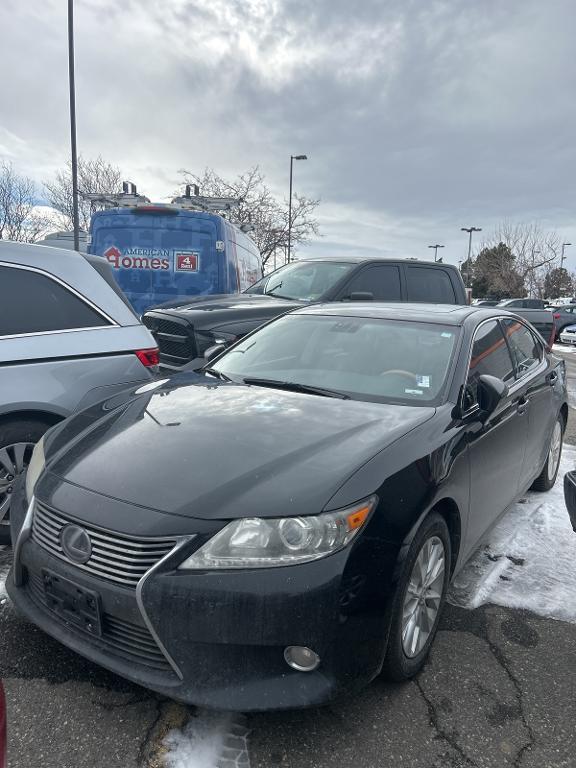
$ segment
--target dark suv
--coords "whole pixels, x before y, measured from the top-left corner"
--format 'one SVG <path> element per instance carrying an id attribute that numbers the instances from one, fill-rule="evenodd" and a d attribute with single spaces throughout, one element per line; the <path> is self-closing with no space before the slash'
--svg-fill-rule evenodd
<path id="1" fill-rule="evenodd" d="M 187 365 L 204 364 L 204 353 L 211 347 L 221 344 L 228 345 L 264 323 L 290 310 L 315 302 L 349 301 L 422 302 L 448 304 L 467 304 L 466 291 L 460 274 L 456 266 L 435 262 L 425 262 L 412 259 L 386 259 L 343 258 L 300 260 L 286 265 L 264 277 L 242 294 L 187 297 L 148 311 L 143 315 L 143 322 L 156 337 L 160 350 L 160 365 L 166 369 L 177 370 Z"/>

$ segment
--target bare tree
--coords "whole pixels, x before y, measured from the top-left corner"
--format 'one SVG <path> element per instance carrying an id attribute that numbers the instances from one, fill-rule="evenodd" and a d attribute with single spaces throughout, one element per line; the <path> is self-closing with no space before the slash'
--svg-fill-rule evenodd
<path id="1" fill-rule="evenodd" d="M 78 161 L 78 186 L 80 195 L 79 204 L 79 221 L 80 229 L 85 231 L 89 230 L 90 218 L 94 212 L 103 207 L 82 199 L 82 193 L 98 193 L 102 194 L 120 192 L 121 186 L 122 173 L 120 169 L 112 164 L 107 162 L 100 156 L 94 159 L 89 159 L 79 156 Z M 58 172 L 53 180 L 44 184 L 46 192 L 50 205 L 59 212 L 59 226 L 63 229 L 71 230 L 73 226 L 73 203 L 71 162 L 66 167 Z"/>
<path id="2" fill-rule="evenodd" d="M 36 191 L 35 185 L 32 179 L 18 174 L 14 169 L 11 163 L 0 162 L 0 239 L 6 239 L 24 242 L 35 242 L 45 234 L 49 225 L 49 219 L 37 213 L 35 209 Z"/>
<path id="3" fill-rule="evenodd" d="M 483 248 L 492 248 L 502 243 L 509 248 L 514 258 L 514 268 L 520 275 L 530 295 L 541 294 L 543 290 L 546 275 L 554 266 L 559 257 L 561 250 L 561 239 L 555 231 L 544 231 L 537 222 L 515 224 L 505 221 L 497 226 L 492 236 L 483 242 Z"/>
<path id="4" fill-rule="evenodd" d="M 264 269 L 280 258 L 280 263 L 285 262 L 288 240 L 288 203 L 275 198 L 265 180 L 257 165 L 232 180 L 226 180 L 212 169 L 206 168 L 201 176 L 185 170 L 180 171 L 185 183 L 194 183 L 199 186 L 201 195 L 210 196 L 228 196 L 243 200 L 234 211 L 233 217 L 239 224 L 250 224 L 255 228 L 251 234 L 261 252 Z M 293 245 L 302 245 L 309 241 L 313 235 L 319 235 L 318 222 L 314 215 L 320 201 L 295 195 L 292 206 L 292 225 L 291 240 Z"/>

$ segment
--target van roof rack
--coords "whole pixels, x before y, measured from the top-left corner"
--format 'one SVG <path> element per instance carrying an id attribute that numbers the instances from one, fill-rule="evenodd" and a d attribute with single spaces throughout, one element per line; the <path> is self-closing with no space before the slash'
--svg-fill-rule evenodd
<path id="1" fill-rule="evenodd" d="M 243 198 L 223 197 L 214 197 L 200 196 L 199 191 L 199 186 L 196 184 L 187 184 L 185 187 L 185 194 L 172 199 L 172 204 L 177 205 L 185 209 L 207 211 L 229 211 L 238 206 L 243 202 Z"/>
<path id="2" fill-rule="evenodd" d="M 153 204 L 155 208 L 178 209 L 208 212 L 229 211 L 243 203 L 243 198 L 200 196 L 198 184 L 187 184 L 185 188 L 185 195 L 174 197 L 170 203 Z M 148 207 L 152 204 L 148 197 L 138 194 L 136 185 L 131 182 L 123 182 L 123 191 L 119 193 L 81 193 L 83 199 L 102 206 L 106 209 L 121 207 L 135 208 L 144 206 Z"/>

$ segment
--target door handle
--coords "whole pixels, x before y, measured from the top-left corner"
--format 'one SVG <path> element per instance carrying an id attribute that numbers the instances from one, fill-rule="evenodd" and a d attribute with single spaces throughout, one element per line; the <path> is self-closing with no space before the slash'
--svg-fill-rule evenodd
<path id="1" fill-rule="evenodd" d="M 520 414 L 524 414 L 526 411 L 528 407 L 529 403 L 529 399 L 525 396 L 523 396 L 517 403 L 517 413 Z"/>
<path id="2" fill-rule="evenodd" d="M 554 386 L 558 380 L 558 375 L 556 371 L 552 371 L 547 375 L 546 379 L 548 383 L 550 386 Z"/>

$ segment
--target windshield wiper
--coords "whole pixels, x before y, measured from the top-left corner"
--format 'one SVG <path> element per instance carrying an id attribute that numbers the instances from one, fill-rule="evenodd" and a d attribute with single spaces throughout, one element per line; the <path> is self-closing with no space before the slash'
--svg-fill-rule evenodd
<path id="1" fill-rule="evenodd" d="M 262 378 L 248 377 L 243 379 L 244 384 L 274 388 L 283 390 L 299 392 L 321 396 L 342 399 L 350 399 L 350 396 L 338 391 L 320 387 L 293 382 Z"/>
<path id="2" fill-rule="evenodd" d="M 233 380 L 227 376 L 219 370 L 212 368 L 200 368 L 200 372 L 209 374 L 223 381 L 231 382 Z"/>
<path id="3" fill-rule="evenodd" d="M 295 300 L 291 297 L 276 293 L 272 291 L 268 291 L 265 295 L 283 299 L 288 300 Z"/>

